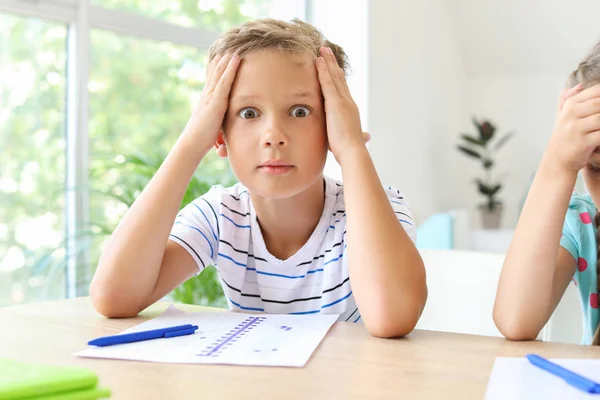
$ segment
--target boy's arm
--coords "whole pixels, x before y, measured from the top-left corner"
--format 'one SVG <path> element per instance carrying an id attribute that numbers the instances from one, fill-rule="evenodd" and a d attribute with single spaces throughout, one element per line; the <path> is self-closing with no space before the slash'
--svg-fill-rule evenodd
<path id="1" fill-rule="evenodd" d="M 383 337 L 397 337 L 406 335 L 414 328 L 424 308 L 427 296 L 425 273 L 423 262 L 413 242 L 399 221 L 381 184 L 369 154 L 364 147 L 345 151 L 339 161 L 342 169 L 347 220 L 347 248 L 349 271 L 354 295 L 366 327 L 373 335 Z"/>
<path id="2" fill-rule="evenodd" d="M 424 264 L 416 248 L 394 213 L 362 138 L 359 112 L 350 94 L 343 72 L 329 49 L 322 48 L 316 65 L 325 101 L 328 137 L 331 150 L 342 168 L 347 219 L 347 248 L 349 271 L 353 293 L 366 327 L 373 336 L 388 337 L 398 337 L 408 334 L 415 326 L 425 305 L 427 294 Z"/>
<path id="3" fill-rule="evenodd" d="M 91 283 L 90 293 L 94 305 L 101 314 L 110 317 L 133 317 L 146 307 L 166 294 L 173 288 L 193 275 L 197 268 L 191 257 L 178 245 L 168 241 L 169 234 L 190 180 L 203 154 L 196 154 L 193 146 L 182 137 L 175 145 L 155 175 L 125 215 L 111 236 L 101 256 L 98 267 Z"/>
<path id="4" fill-rule="evenodd" d="M 104 250 L 91 284 L 90 293 L 94 305 L 101 314 L 110 317 L 133 317 L 146 307 L 162 297 L 198 270 L 191 255 L 179 245 L 167 240 L 188 185 L 199 163 L 215 142 L 227 107 L 229 94 L 239 62 L 239 57 L 229 55 L 215 58 L 208 67 L 206 83 L 198 106 L 177 142 L 155 175 L 125 215 L 111 236 Z"/>

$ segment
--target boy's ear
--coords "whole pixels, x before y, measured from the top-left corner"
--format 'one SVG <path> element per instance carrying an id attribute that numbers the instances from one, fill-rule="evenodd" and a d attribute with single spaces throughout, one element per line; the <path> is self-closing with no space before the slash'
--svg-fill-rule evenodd
<path id="1" fill-rule="evenodd" d="M 215 144 L 216 152 L 219 157 L 226 158 L 228 155 L 225 138 L 224 137 L 224 132 L 222 128 L 219 131 Z"/>

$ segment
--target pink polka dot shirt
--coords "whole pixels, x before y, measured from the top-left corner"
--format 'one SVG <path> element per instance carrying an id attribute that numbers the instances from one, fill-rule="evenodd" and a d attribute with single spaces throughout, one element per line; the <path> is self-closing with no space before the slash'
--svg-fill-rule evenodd
<path id="1" fill-rule="evenodd" d="M 599 312 L 598 308 L 597 275 L 596 270 L 597 254 L 596 231 L 593 221 L 596 212 L 596 208 L 589 195 L 580 195 L 573 192 L 565 219 L 560 245 L 571 253 L 577 263 L 577 268 L 574 278 L 574 283 L 579 289 L 584 316 L 582 344 L 590 344 L 598 324 Z"/>

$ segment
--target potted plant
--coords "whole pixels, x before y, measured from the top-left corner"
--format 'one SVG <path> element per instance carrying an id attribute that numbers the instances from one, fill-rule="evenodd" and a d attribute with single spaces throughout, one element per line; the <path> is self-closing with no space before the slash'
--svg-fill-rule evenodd
<path id="1" fill-rule="evenodd" d="M 495 165 L 495 161 L 494 157 L 496 153 L 511 137 L 513 133 L 510 132 L 495 140 L 496 136 L 496 127 L 488 120 L 478 121 L 475 117 L 471 118 L 479 134 L 476 136 L 464 133 L 460 135 L 462 143 L 457 146 L 458 150 L 470 157 L 476 159 L 481 163 L 483 170 L 483 177 L 474 179 L 478 190 L 486 199 L 485 203 L 478 206 L 481 211 L 482 221 L 484 229 L 498 229 L 502 218 L 503 206 L 501 200 L 497 197 L 502 187 L 501 183 L 493 177 L 492 172 Z"/>

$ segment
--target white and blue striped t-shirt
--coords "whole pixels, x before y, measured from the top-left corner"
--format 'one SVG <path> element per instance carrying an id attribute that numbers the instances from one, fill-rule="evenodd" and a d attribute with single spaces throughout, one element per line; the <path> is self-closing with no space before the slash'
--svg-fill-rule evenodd
<path id="1" fill-rule="evenodd" d="M 339 314 L 342 321 L 358 322 L 361 318 L 352 294 L 345 249 L 346 227 L 346 217 L 343 185 L 329 178 L 325 178 L 325 200 L 323 212 L 318 225 L 305 245 L 287 260 L 280 260 L 270 254 L 265 245 L 248 190 L 240 183 L 228 188 L 217 186 L 185 207 L 179 214 L 172 229 L 170 239 L 188 251 L 198 265 L 200 271 L 212 264 L 216 266 L 230 309 L 238 311 L 261 312 L 284 314 L 312 314 L 316 313 Z M 398 219 L 414 242 L 416 231 L 407 201 L 398 190 L 388 187 L 386 192 Z"/>

